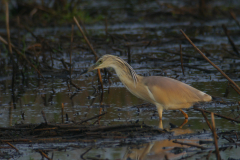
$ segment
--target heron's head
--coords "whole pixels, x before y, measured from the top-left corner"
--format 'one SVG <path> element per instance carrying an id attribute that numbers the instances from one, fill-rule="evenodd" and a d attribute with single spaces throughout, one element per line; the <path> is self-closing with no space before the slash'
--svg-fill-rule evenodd
<path id="1" fill-rule="evenodd" d="M 98 60 L 95 64 L 88 68 L 87 72 L 91 72 L 92 70 L 105 68 L 110 67 L 114 67 L 114 66 L 116 63 L 116 59 L 118 58 L 117 56 L 109 55 L 105 55 L 100 58 Z"/>
<path id="2" fill-rule="evenodd" d="M 114 68 L 118 76 L 123 75 L 130 77 L 134 82 L 135 85 L 138 81 L 137 75 L 135 71 L 133 69 L 129 64 L 119 57 L 112 55 L 105 55 L 98 59 L 98 61 L 96 63 L 80 74 L 81 75 L 85 73 L 90 72 L 96 69 L 100 69 L 109 67 Z"/>

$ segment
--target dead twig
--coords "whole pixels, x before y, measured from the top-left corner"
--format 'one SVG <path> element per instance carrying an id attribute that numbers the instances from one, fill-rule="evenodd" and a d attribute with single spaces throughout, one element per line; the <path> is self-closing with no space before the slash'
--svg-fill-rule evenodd
<path id="1" fill-rule="evenodd" d="M 46 115 L 45 117 L 45 112 L 42 110 L 41 112 L 44 120 L 47 125 Z"/>
<path id="2" fill-rule="evenodd" d="M 128 63 L 131 63 L 131 51 L 130 46 L 127 47 L 128 51 Z"/>
<path id="3" fill-rule="evenodd" d="M 72 85 L 79 90 L 81 90 L 81 88 L 77 86 L 77 85 L 73 83 L 71 79 L 70 80 L 70 84 Z"/>
<path id="4" fill-rule="evenodd" d="M 240 95 L 240 91 L 236 89 L 236 87 L 232 84 L 229 85 Z"/>
<path id="5" fill-rule="evenodd" d="M 227 28 L 223 23 L 222 26 L 222 27 L 226 35 L 227 36 L 230 43 L 233 49 L 238 56 L 239 56 L 239 53 L 237 48 L 235 44 L 231 38 L 229 34 L 229 32 Z"/>
<path id="6" fill-rule="evenodd" d="M 8 2 L 9 1 L 5 0 L 5 7 L 6 21 L 7 36 L 8 44 L 8 48 L 11 55 L 12 53 L 12 48 L 10 44 L 11 44 L 10 35 L 9 19 L 9 11 Z"/>
<path id="7" fill-rule="evenodd" d="M 237 133 L 235 131 L 235 133 L 237 140 L 238 141 L 239 141 Z"/>
<path id="8" fill-rule="evenodd" d="M 186 68 L 189 68 L 198 70 L 208 73 L 214 73 L 216 72 L 208 69 L 205 69 L 191 65 L 184 64 L 185 69 Z M 176 66 L 178 66 L 177 64 Z"/>
<path id="9" fill-rule="evenodd" d="M 42 44 L 44 44 L 42 46 L 46 45 L 51 51 L 50 52 L 50 56 L 52 64 L 51 68 L 52 67 L 54 66 L 53 58 L 52 53 L 53 52 L 54 52 L 53 48 L 48 44 L 44 38 L 40 38 L 34 34 L 31 30 L 31 29 L 24 25 L 24 28 L 29 32 L 30 32 L 31 35 L 38 41 Z M 57 49 L 54 50 L 56 50 L 61 53 L 63 53 L 59 50 Z"/>
<path id="10" fill-rule="evenodd" d="M 75 17 L 74 16 L 74 20 L 77 25 L 79 29 L 82 34 L 82 35 L 87 43 L 89 47 L 94 55 L 96 60 L 98 59 L 98 58 L 97 54 L 88 40 L 88 39 L 85 35 L 80 25 Z"/>
<path id="11" fill-rule="evenodd" d="M 53 130 L 57 130 L 59 128 L 55 127 L 53 128 L 44 128 L 38 129 L 34 129 L 34 131 L 42 131 Z"/>
<path id="12" fill-rule="evenodd" d="M 83 159 L 84 159 L 83 156 L 87 153 L 93 148 L 91 147 L 88 149 L 82 154 L 81 155 L 80 157 Z"/>
<path id="13" fill-rule="evenodd" d="M 212 127 L 207 118 L 204 112 L 205 111 L 201 111 L 204 118 L 207 124 L 211 131 L 212 131 Z"/>
<path id="14" fill-rule="evenodd" d="M 40 38 L 33 33 L 30 28 L 25 25 L 23 25 L 26 30 L 37 40 L 45 45 L 53 52 L 55 51 L 53 50 L 55 50 L 60 53 L 64 53 L 62 51 L 56 48 L 53 49 L 47 42 L 44 38 L 40 37 L 42 38 Z M 51 57 L 51 53 L 50 51 L 50 55 Z M 53 64 L 53 61 L 52 62 Z"/>
<path id="15" fill-rule="evenodd" d="M 184 76 L 185 76 L 184 71 L 183 63 L 182 52 L 182 47 L 180 43 L 180 53 L 181 65 L 182 71 Z"/>
<path id="16" fill-rule="evenodd" d="M 230 13 L 231 17 L 235 20 L 236 24 L 240 27 L 240 24 L 236 17 L 236 16 L 233 11 L 230 11 Z"/>
<path id="17" fill-rule="evenodd" d="M 224 135 L 221 137 L 227 140 L 227 141 L 231 143 L 235 143 L 236 142 L 232 139 L 230 139 L 224 136 Z"/>
<path id="18" fill-rule="evenodd" d="M 10 143 L 8 142 L 4 142 L 6 143 L 14 149 L 19 153 L 19 150 L 14 146 Z"/>
<path id="19" fill-rule="evenodd" d="M 184 36 L 190 43 L 203 57 L 213 66 L 224 76 L 227 80 L 231 83 L 240 91 L 240 89 L 238 85 L 231 79 L 219 68 L 211 61 L 201 52 L 189 38 L 182 30 L 180 30 Z"/>
<path id="20" fill-rule="evenodd" d="M 199 56 L 190 55 L 185 53 L 186 54 L 182 54 L 182 56 L 190 58 L 194 58 L 198 60 L 203 60 L 205 59 Z M 176 55 L 180 55 L 180 53 L 179 52 L 175 52 L 171 50 L 167 49 L 162 51 L 165 51 L 163 52 L 170 53 Z"/>
<path id="21" fill-rule="evenodd" d="M 74 29 L 74 25 L 72 25 L 71 39 L 70 50 L 70 78 L 71 80 L 72 70 L 72 50 L 73 46 L 72 48 L 73 43 L 73 39 Z"/>
<path id="22" fill-rule="evenodd" d="M 62 103 L 61 111 L 62 113 L 62 123 L 64 123 L 64 115 L 63 117 L 64 113 L 64 104 Z"/>
<path id="23" fill-rule="evenodd" d="M 85 35 L 81 27 L 76 18 L 75 16 L 74 18 L 73 18 L 79 29 L 88 45 L 95 57 L 95 61 L 99 60 L 98 59 L 97 53 L 95 51 L 90 43 L 88 39 Z M 102 91 L 103 93 L 103 82 L 101 76 L 100 69 L 97 69 L 98 77 L 101 85 Z"/>
<path id="24" fill-rule="evenodd" d="M 12 75 L 12 89 L 13 93 L 12 98 L 13 96 L 13 102 L 15 98 L 14 97 L 14 90 L 15 74 L 15 70 L 17 67 L 16 62 L 15 64 L 15 59 L 12 52 L 12 48 L 10 36 L 9 18 L 9 9 L 8 2 L 10 1 L 5 0 L 4 3 L 5 1 L 5 6 L 6 22 L 7 37 L 8 43 L 7 41 L 8 47 L 8 49 L 10 57 L 12 61 L 12 66 L 13 70 Z"/>
<path id="25" fill-rule="evenodd" d="M 240 121 L 232 118 L 228 117 L 215 113 L 214 114 L 215 116 L 223 118 L 229 120 L 239 123 L 240 123 Z M 198 108 L 192 108 L 195 110 L 208 113 L 214 113 L 212 112 Z"/>
<path id="26" fill-rule="evenodd" d="M 96 118 L 102 116 L 106 114 L 108 112 L 104 112 L 104 113 L 97 115 L 87 119 L 83 120 L 80 122 L 78 123 L 82 124 L 82 123 Z"/>
<path id="27" fill-rule="evenodd" d="M 27 62 L 28 64 L 29 62 L 29 65 L 33 67 L 43 79 L 44 77 L 43 76 L 37 68 L 28 60 L 26 56 L 19 51 L 12 43 L 11 45 L 13 50 L 18 54 L 24 58 Z M 6 45 L 8 45 L 8 43 L 4 38 L 0 36 L 0 41 Z"/>
<path id="28" fill-rule="evenodd" d="M 63 58 L 62 57 L 61 61 L 66 70 L 69 70 Z"/>
<path id="29" fill-rule="evenodd" d="M 216 133 L 215 126 L 214 113 L 211 113 L 212 127 L 212 131 L 214 139 L 215 149 L 216 153 L 215 151 L 216 155 L 217 160 L 221 160 L 221 159 L 218 146 L 217 134 Z"/>
<path id="30" fill-rule="evenodd" d="M 199 148 L 203 150 L 207 149 L 207 148 L 197 144 L 190 143 L 180 142 L 176 140 L 175 140 L 171 142 L 176 143 L 183 145 L 192 146 L 190 147 L 195 147 Z"/>
<path id="31" fill-rule="evenodd" d="M 211 125 L 208 120 L 204 112 L 205 111 L 201 111 L 204 118 L 211 131 L 213 130 Z M 217 140 L 219 138 L 217 135 Z"/>
<path id="32" fill-rule="evenodd" d="M 44 157 L 48 159 L 49 160 L 50 160 L 52 159 L 48 157 L 42 150 L 38 149 L 37 151 Z"/>
<path id="33" fill-rule="evenodd" d="M 106 17 L 105 20 L 105 32 L 107 38 L 108 32 L 108 21 Z"/>
<path id="34" fill-rule="evenodd" d="M 99 117 L 96 121 L 92 123 L 93 125 L 100 121 L 102 118 L 103 117 Z"/>
<path id="35" fill-rule="evenodd" d="M 0 141 L 5 142 L 25 142 L 27 143 L 30 142 L 28 143 L 33 142 L 31 140 L 27 139 L 1 139 Z"/>
<path id="36" fill-rule="evenodd" d="M 208 156 L 207 154 L 206 160 L 208 160 L 211 155 L 212 151 L 213 150 L 209 151 Z"/>

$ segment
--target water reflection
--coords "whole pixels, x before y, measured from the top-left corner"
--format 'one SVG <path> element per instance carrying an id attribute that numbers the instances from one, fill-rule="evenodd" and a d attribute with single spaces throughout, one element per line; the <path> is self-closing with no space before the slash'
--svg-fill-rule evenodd
<path id="1" fill-rule="evenodd" d="M 182 142 L 185 142 L 194 144 L 199 145 L 196 143 L 202 139 L 194 138 L 192 139 L 176 139 L 172 140 L 166 139 L 149 143 L 139 147 L 139 146 L 135 148 L 128 148 L 128 149 L 125 154 L 123 159 L 125 160 L 129 159 L 136 160 L 155 160 L 180 158 L 186 155 L 187 154 L 185 150 L 190 147 L 189 146 L 176 143 L 172 142 L 175 140 Z M 189 129 L 174 128 L 174 129 L 169 130 L 174 133 L 174 136 L 176 136 L 193 133 L 193 130 Z M 212 140 L 210 139 L 206 139 L 210 141 Z"/>

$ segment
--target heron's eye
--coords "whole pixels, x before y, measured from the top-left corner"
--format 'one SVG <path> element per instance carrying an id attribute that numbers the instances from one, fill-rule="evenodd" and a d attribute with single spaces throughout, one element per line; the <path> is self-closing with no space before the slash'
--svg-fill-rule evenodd
<path id="1" fill-rule="evenodd" d="M 99 63 L 100 65 L 102 62 L 102 60 L 100 60 Z"/>

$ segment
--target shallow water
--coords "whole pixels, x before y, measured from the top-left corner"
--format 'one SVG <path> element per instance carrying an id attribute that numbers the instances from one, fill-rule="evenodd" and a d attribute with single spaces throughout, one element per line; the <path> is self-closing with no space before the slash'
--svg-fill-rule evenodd
<path id="1" fill-rule="evenodd" d="M 8 87 L 11 80 L 0 82 L 6 86 L 6 90 L 1 89 L 1 105 L 0 126 L 11 126 L 15 124 L 28 123 L 38 123 L 43 122 L 41 111 L 45 112 L 48 122 L 54 122 L 61 123 L 61 104 L 64 103 L 64 112 L 68 114 L 70 120 L 78 120 L 91 117 L 95 115 L 99 114 L 99 95 L 92 104 L 92 99 L 87 98 L 93 94 L 93 89 L 90 84 L 89 78 L 83 78 L 73 81 L 78 85 L 84 88 L 71 100 L 68 94 L 73 92 L 68 91 L 66 83 L 61 79 L 48 79 L 43 83 L 40 84 L 34 80 L 29 81 L 29 88 L 24 85 L 25 91 L 20 97 L 15 110 L 9 103 L 11 96 L 11 92 Z M 154 112 L 156 107 L 138 109 L 132 106 L 138 105 L 146 102 L 133 96 L 118 80 L 114 78 L 113 83 L 108 94 L 108 87 L 105 86 L 104 94 L 102 103 L 104 111 L 109 112 L 100 120 L 100 125 L 117 124 L 122 124 L 139 120 L 139 124 L 143 122 L 148 125 L 159 126 L 158 114 Z M 180 146 L 159 135 L 152 140 L 150 144 L 142 144 L 135 149 L 127 146 L 121 147 L 110 147 L 94 148 L 94 144 L 84 144 L 82 149 L 68 148 L 66 152 L 58 151 L 54 151 L 54 159 L 63 159 L 67 157 L 74 159 L 84 153 L 88 147 L 93 145 L 93 149 L 88 152 L 84 157 L 94 157 L 98 155 L 102 158 L 115 159 L 122 158 L 127 155 L 127 157 L 142 156 L 146 154 L 146 159 L 154 159 L 154 155 L 159 158 L 166 154 L 170 157 L 179 158 L 190 155 L 183 152 L 176 155 L 167 151 L 175 147 Z M 174 134 L 186 134 L 199 132 L 204 133 L 203 129 L 208 130 L 207 125 L 200 112 L 191 109 L 187 112 L 189 116 L 189 121 L 184 127 Z M 226 88 L 227 82 L 191 82 L 190 85 L 204 91 L 209 94 L 217 96 L 223 96 Z M 236 104 L 230 105 L 217 104 L 213 103 L 203 104 L 203 107 L 210 111 L 232 117 L 236 117 L 238 113 Z M 165 111 L 163 114 L 163 128 L 169 128 L 170 123 L 180 126 L 185 119 L 179 111 Z M 239 130 L 239 125 L 215 116 L 216 126 L 218 131 Z M 34 147 L 18 144 L 20 150 L 25 154 L 18 158 L 23 159 L 27 157 L 41 157 L 39 153 L 33 152 Z M 198 142 L 201 139 L 212 139 L 209 130 L 208 134 L 201 137 L 196 136 L 183 138 L 182 141 L 194 141 Z M 237 148 L 222 152 L 222 158 L 230 156 L 236 158 L 240 155 L 235 154 Z M 231 101 L 237 101 L 239 95 L 232 91 L 229 95 Z M 47 148 L 54 146 L 61 147 L 61 144 L 48 144 Z M 150 147 L 149 153 L 142 152 L 145 147 Z M 37 148 L 41 148 L 41 144 L 32 144 Z M 221 140 L 220 143 L 223 145 L 225 141 Z M 210 148 L 214 149 L 213 145 L 209 145 Z M 24 113 L 24 121 L 21 114 Z M 54 87 L 55 93 L 51 92 Z M 88 122 L 93 124 L 94 120 Z M 75 144 L 80 146 L 80 142 Z M 160 149 L 166 147 L 169 149 Z M 231 113 L 234 109 L 233 116 Z M 197 152 L 196 148 L 193 152 Z"/>

